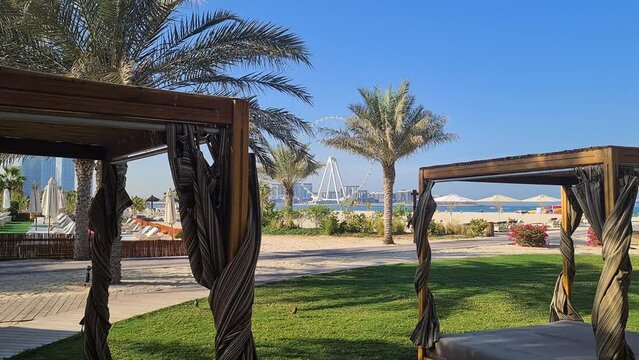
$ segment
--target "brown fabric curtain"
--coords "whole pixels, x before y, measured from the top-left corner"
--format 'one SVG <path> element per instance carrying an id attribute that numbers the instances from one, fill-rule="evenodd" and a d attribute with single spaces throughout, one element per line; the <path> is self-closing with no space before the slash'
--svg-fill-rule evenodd
<path id="1" fill-rule="evenodd" d="M 579 226 L 582 218 L 583 212 L 572 190 L 569 186 L 563 186 L 563 190 L 568 198 L 570 209 L 562 209 L 562 211 L 567 211 L 569 222 L 565 230 L 566 224 L 562 224 L 560 232 L 560 250 L 564 260 L 567 265 L 565 274 L 561 271 L 557 279 L 550 306 L 550 322 L 563 320 L 584 321 L 574 307 L 571 299 L 566 292 L 562 283 L 562 280 L 565 275 L 571 289 L 576 272 L 574 250 L 574 245 L 572 235 Z"/>
<path id="2" fill-rule="evenodd" d="M 86 359 L 112 359 L 107 340 L 110 328 L 108 302 L 108 288 L 111 281 L 111 269 L 110 262 L 111 250 L 115 237 L 119 236 L 119 221 L 124 210 L 131 205 L 131 201 L 124 188 L 124 173 L 118 173 L 116 167 L 103 161 L 102 168 L 102 185 L 92 201 L 89 213 L 89 226 L 94 233 L 92 259 L 92 266 L 93 278 L 86 305 L 84 318 L 80 322 L 83 327 L 84 354 Z"/>
<path id="3" fill-rule="evenodd" d="M 594 230 L 602 240 L 603 246 L 602 253 L 604 261 L 604 266 L 598 284 L 593 305 L 592 318 L 592 324 L 595 335 L 597 353 L 598 359 L 634 359 L 635 357 L 625 339 L 625 331 L 628 315 L 628 292 L 632 268 L 628 254 L 632 233 L 631 219 L 639 185 L 639 178 L 633 169 L 622 167 L 618 169 L 618 181 L 619 189 L 614 208 L 608 217 L 604 217 L 603 194 L 603 170 L 599 165 L 586 168 L 578 169 L 579 184 L 572 187 Z"/>
<path id="4" fill-rule="evenodd" d="M 425 251 L 424 261 L 419 266 L 416 271 L 414 284 L 418 297 L 421 290 L 425 287 L 427 288 L 427 293 L 424 312 L 411 336 L 412 342 L 417 346 L 421 346 L 427 349 L 431 349 L 440 338 L 439 321 L 437 317 L 434 298 L 432 292 L 427 287 L 430 269 L 432 255 L 429 243 L 427 238 L 428 234 L 429 225 L 435 212 L 437 205 L 432 195 L 432 189 L 435 183 L 431 181 L 424 182 L 424 188 L 418 202 L 412 221 L 414 228 L 414 240 L 416 244 L 418 257 Z"/>
<path id="5" fill-rule="evenodd" d="M 250 162 L 248 232 L 232 262 L 227 259 L 228 234 L 229 192 L 230 130 L 221 129 L 220 133 L 204 139 L 199 137 L 196 127 L 183 124 L 172 124 L 167 126 L 168 156 L 176 188 L 179 194 L 179 206 L 183 234 L 193 275 L 198 283 L 210 289 L 209 302 L 214 319 L 216 330 L 215 346 L 217 359 L 257 359 L 251 328 L 252 307 L 254 298 L 254 278 L 261 237 L 258 187 L 255 162 L 255 157 L 251 155 Z M 201 142 L 206 142 L 213 159 L 213 164 L 209 165 L 200 149 Z"/>

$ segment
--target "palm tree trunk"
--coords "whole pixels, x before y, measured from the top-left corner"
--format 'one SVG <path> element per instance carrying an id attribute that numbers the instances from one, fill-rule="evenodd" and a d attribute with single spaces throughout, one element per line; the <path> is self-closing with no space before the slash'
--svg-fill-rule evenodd
<path id="1" fill-rule="evenodd" d="M 389 166 L 385 165 L 382 165 L 383 171 L 383 180 L 384 202 L 384 210 L 383 215 L 384 219 L 384 244 L 394 244 L 393 237 L 392 215 L 393 207 L 393 190 L 395 179 L 395 171 L 394 164 Z"/>
<path id="2" fill-rule="evenodd" d="M 293 203 L 294 191 L 292 187 L 290 188 L 285 188 L 285 207 L 289 209 L 292 209 Z"/>
<path id="3" fill-rule="evenodd" d="M 95 164 L 95 183 L 97 188 L 99 188 L 101 186 L 102 180 L 102 162 L 100 161 L 96 161 Z"/>
<path id="4" fill-rule="evenodd" d="M 293 195 L 294 197 L 293 187 L 287 188 L 289 187 L 285 187 L 285 198 L 284 219 L 284 223 L 286 227 L 294 227 L 292 210 L 293 202 Z"/>
<path id="5" fill-rule="evenodd" d="M 122 246 L 121 225 L 121 221 L 118 221 L 118 227 L 117 236 L 114 240 L 113 246 L 112 247 L 110 260 L 112 280 L 111 279 L 111 284 L 117 284 L 121 282 L 122 278 L 122 271 L 121 266 L 122 258 L 122 254 L 121 250 Z M 117 179 L 123 179 L 123 182 L 126 183 L 126 174 L 129 166 L 125 163 L 116 165 Z"/>
<path id="6" fill-rule="evenodd" d="M 89 223 L 88 214 L 91 202 L 91 184 L 94 165 L 93 160 L 75 159 L 77 188 L 76 193 L 76 205 L 75 222 L 76 224 L 74 238 L 74 260 L 87 260 L 90 258 L 89 254 L 88 231 Z"/>

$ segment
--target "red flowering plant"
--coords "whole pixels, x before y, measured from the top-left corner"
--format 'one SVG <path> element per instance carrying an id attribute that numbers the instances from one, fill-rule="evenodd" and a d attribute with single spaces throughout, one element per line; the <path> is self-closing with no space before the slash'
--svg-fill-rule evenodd
<path id="1" fill-rule="evenodd" d="M 602 246 L 602 243 L 598 236 L 592 227 L 589 227 L 588 231 L 587 232 L 587 245 L 590 246 L 597 247 Z"/>
<path id="2" fill-rule="evenodd" d="M 544 225 L 538 225 L 527 224 L 523 225 L 515 225 L 510 228 L 509 235 L 510 239 L 514 241 L 517 245 L 529 247 L 543 247 L 547 246 L 546 240 L 548 235 L 547 232 L 547 227 Z"/>

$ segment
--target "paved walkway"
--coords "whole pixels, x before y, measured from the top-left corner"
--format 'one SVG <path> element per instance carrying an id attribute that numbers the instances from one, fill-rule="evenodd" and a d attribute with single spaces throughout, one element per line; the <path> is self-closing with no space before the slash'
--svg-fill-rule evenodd
<path id="1" fill-rule="evenodd" d="M 87 288 L 72 288 L 68 291 L 52 295 L 50 290 L 38 295 L 20 296 L 21 287 L 17 292 L 0 301 L 0 322 L 4 322 L 5 326 L 0 323 L 0 358 L 9 357 L 27 349 L 44 345 L 76 334 L 80 329 L 79 322 L 83 315 Z M 193 282 L 186 257 L 174 258 L 134 259 L 123 259 L 123 272 L 127 277 L 124 285 L 112 287 L 110 299 L 111 321 L 113 322 L 194 299 L 206 296 L 208 291 Z M 415 261 L 415 248 L 413 244 L 405 243 L 400 245 L 387 246 L 269 252 L 262 253 L 258 262 L 256 280 L 258 284 L 282 280 L 294 277 L 353 268 Z M 0 263 L 0 277 L 22 282 L 44 276 L 55 279 L 68 277 L 76 279 L 84 276 L 86 263 L 69 261 L 23 261 Z M 458 240 L 432 242 L 434 258 L 457 258 L 471 255 L 469 249 L 494 246 L 503 246 L 509 242 L 505 237 L 488 239 Z M 10 293 L 0 289 L 2 294 Z"/>

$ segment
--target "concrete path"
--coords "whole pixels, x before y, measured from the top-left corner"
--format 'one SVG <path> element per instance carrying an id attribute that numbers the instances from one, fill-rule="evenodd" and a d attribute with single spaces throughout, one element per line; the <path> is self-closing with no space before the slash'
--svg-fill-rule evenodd
<path id="1" fill-rule="evenodd" d="M 0 302 L 0 321 L 5 323 L 4 328 L 0 322 L 0 358 L 9 357 L 27 349 L 41 346 L 73 335 L 80 331 L 79 321 L 83 317 L 85 300 L 89 288 L 52 295 L 46 293 L 24 297 L 12 296 Z M 194 299 L 207 296 L 207 290 L 193 282 L 186 257 L 123 260 L 123 272 L 127 277 L 124 288 L 112 287 L 110 299 L 111 321 L 114 322 Z M 258 284 L 282 280 L 294 277 L 354 268 L 416 261 L 415 248 L 412 243 L 392 246 L 365 247 L 261 253 L 255 278 Z M 87 262 L 45 261 L 0 262 L 0 279 L 12 278 L 24 281 L 42 276 L 79 279 L 84 277 Z M 453 258 L 469 256 L 468 249 L 488 246 L 503 245 L 510 242 L 504 237 L 487 239 L 439 241 L 431 243 L 435 258 Z"/>

